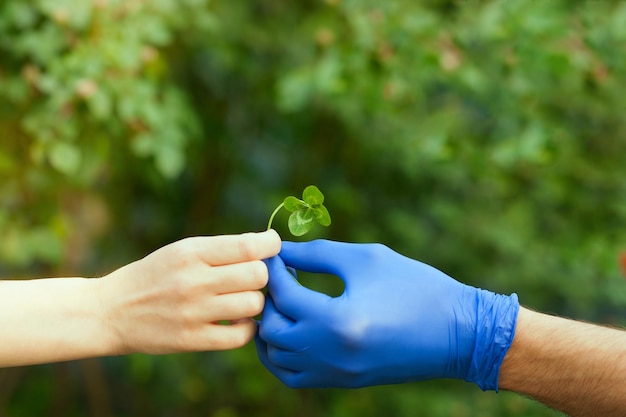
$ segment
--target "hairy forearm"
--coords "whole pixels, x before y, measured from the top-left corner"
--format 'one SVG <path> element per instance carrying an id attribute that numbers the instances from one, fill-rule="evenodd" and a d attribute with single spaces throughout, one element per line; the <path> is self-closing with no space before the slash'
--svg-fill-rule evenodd
<path id="1" fill-rule="evenodd" d="M 6 280 L 0 281 L 0 367 L 18 366 L 77 359 L 110 354 L 111 346 L 106 329 L 94 284 L 98 280 L 79 278 L 56 278 L 23 281 Z"/>
<path id="2" fill-rule="evenodd" d="M 542 314 L 522 308 L 519 315 L 515 339 L 503 362 L 500 373 L 500 388 L 527 395 L 553 408 L 574 417 L 589 417 L 594 416 L 613 417 L 623 416 L 626 408 L 626 332 L 618 330 Z"/>

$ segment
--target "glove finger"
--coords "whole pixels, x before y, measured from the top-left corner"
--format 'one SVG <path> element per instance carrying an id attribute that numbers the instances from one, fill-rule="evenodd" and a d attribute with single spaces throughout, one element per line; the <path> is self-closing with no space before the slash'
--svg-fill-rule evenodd
<path id="1" fill-rule="evenodd" d="M 286 350 L 270 344 L 267 344 L 267 357 L 270 363 L 277 367 L 295 372 L 301 372 L 307 369 L 307 360 L 301 352 Z"/>
<path id="2" fill-rule="evenodd" d="M 299 284 L 292 274 L 289 271 L 280 257 L 276 256 L 265 260 L 269 274 L 268 292 L 272 298 L 275 306 L 278 311 L 296 321 L 300 318 L 314 315 L 321 311 L 323 304 L 331 298 L 327 295 L 311 290 Z"/>
<path id="3" fill-rule="evenodd" d="M 294 331 L 295 322 L 288 317 L 280 313 L 276 308 L 271 296 L 267 296 L 266 303 L 263 312 L 262 319 L 258 325 L 258 336 L 265 342 L 287 350 L 298 350 L 297 343 L 299 339 L 295 336 Z"/>
<path id="4" fill-rule="evenodd" d="M 298 381 L 301 378 L 301 373 L 288 369 L 282 368 L 273 364 L 268 357 L 268 344 L 257 335 L 255 338 L 255 343 L 259 359 L 264 366 L 285 385 L 292 388 L 299 388 Z"/>
<path id="5" fill-rule="evenodd" d="M 352 281 L 360 286 L 366 279 L 378 279 L 378 274 L 372 272 L 372 268 L 380 265 L 381 260 L 389 270 L 401 259 L 409 259 L 399 255 L 384 245 L 376 243 L 369 244 L 349 243 L 319 239 L 307 242 L 283 242 L 279 256 L 288 267 L 293 267 L 299 270 L 315 273 L 323 273 L 337 276 L 343 280 L 347 291 Z"/>
<path id="6" fill-rule="evenodd" d="M 336 261 L 342 258 L 341 252 L 345 252 L 347 243 L 319 239 L 307 242 L 283 242 L 281 248 L 279 255 L 286 265 L 304 271 L 314 273 L 325 273 L 339 275 L 340 269 Z"/>
<path id="7" fill-rule="evenodd" d="M 371 255 L 371 248 L 375 248 L 375 245 L 357 244 L 319 239 L 314 241 L 304 242 L 283 242 L 279 255 L 286 265 L 307 272 L 329 274 L 337 276 L 343 281 L 347 289 L 350 285 L 350 279 L 355 278 L 361 282 L 363 278 L 363 269 L 366 261 Z"/>

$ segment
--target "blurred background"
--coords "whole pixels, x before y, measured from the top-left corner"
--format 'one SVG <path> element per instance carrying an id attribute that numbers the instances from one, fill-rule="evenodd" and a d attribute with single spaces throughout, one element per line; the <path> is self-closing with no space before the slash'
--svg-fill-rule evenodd
<path id="1" fill-rule="evenodd" d="M 549 0 L 464 1 L 362 0 L 241 1 L 227 0 L 2 0 L 0 10 L 0 276 L 13 279 L 56 276 L 100 276 L 184 236 L 262 231 L 273 209 L 288 195 L 299 195 L 306 185 L 315 184 L 323 191 L 334 223 L 305 237 L 383 243 L 408 256 L 430 263 L 461 281 L 499 292 L 518 292 L 522 304 L 547 312 L 614 325 L 626 324 L 626 283 L 618 262 L 626 247 L 626 2 Z M 289 390 L 261 367 L 252 344 L 238 351 L 161 356 L 136 355 L 0 370 L 0 416 L 206 416 L 210 417 L 299 416 L 557 416 L 543 406 L 511 393 L 483 393 L 474 385 L 456 381 L 439 381 L 351 390 Z M 278 214 L 274 226 L 287 240 L 286 214 Z M 324 290 L 339 285 L 332 280 L 310 284 Z"/>

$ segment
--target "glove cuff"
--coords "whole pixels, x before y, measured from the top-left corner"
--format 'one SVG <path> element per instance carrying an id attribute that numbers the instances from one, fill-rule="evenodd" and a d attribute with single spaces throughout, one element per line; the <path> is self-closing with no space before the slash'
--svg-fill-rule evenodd
<path id="1" fill-rule="evenodd" d="M 483 391 L 490 390 L 498 391 L 498 383 L 500 366 L 514 338 L 518 312 L 520 307 L 517 294 L 506 296 L 482 290 L 478 294 L 476 338 L 475 346 L 469 370 L 465 380 L 476 383 Z"/>

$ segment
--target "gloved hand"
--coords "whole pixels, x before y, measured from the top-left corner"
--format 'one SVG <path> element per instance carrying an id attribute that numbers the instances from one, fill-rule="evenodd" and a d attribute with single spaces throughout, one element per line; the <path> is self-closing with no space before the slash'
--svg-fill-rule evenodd
<path id="1" fill-rule="evenodd" d="M 356 387 L 440 378 L 458 378 L 477 383 L 484 390 L 496 390 L 500 365 L 513 339 L 519 305 L 516 295 L 504 296 L 462 284 L 429 265 L 405 257 L 380 244 L 355 244 L 321 240 L 301 243 L 283 242 L 279 256 L 266 260 L 269 272 L 268 296 L 256 340 L 257 350 L 262 363 L 286 385 L 293 388 L 316 387 Z M 346 283 L 342 296 L 333 298 L 300 285 L 287 267 L 310 272 L 336 275 Z"/>

